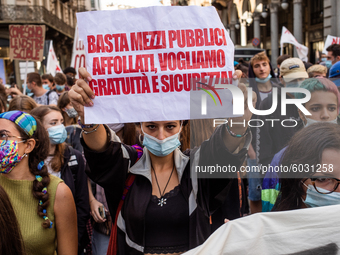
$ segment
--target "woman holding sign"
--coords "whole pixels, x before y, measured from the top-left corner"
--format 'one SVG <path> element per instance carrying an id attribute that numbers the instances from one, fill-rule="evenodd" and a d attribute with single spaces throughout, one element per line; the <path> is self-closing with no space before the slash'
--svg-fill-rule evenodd
<path id="1" fill-rule="evenodd" d="M 142 122 L 141 127 L 144 138 L 143 140 L 144 150 L 122 144 L 115 133 L 105 125 L 84 125 L 84 106 L 93 106 L 94 93 L 83 79 L 79 79 L 69 92 L 70 99 L 80 118 L 83 134 L 82 142 L 86 159 L 90 167 L 89 177 L 104 188 L 112 217 L 116 219 L 112 232 L 108 254 L 180 254 L 203 243 L 210 236 L 210 217 L 223 203 L 228 195 L 229 179 L 216 179 L 197 178 L 197 169 L 207 169 L 212 166 L 222 166 L 237 169 L 244 161 L 251 138 L 247 126 L 237 125 L 230 127 L 226 124 L 217 127 L 213 135 L 198 148 L 191 151 L 191 167 L 189 160 L 189 155 L 185 155 L 177 148 L 180 144 L 179 137 L 182 127 L 182 121 L 178 120 Z M 232 120 L 240 122 L 245 119 L 245 124 L 252 117 L 245 100 L 245 116 Z M 91 75 L 82 67 L 79 72 L 82 77 L 87 77 L 87 81 L 91 81 Z M 225 177 L 230 178 L 236 178 L 238 174 L 229 172 Z M 246 86 L 240 85 L 245 97 L 247 99 Z M 253 104 L 257 97 L 253 95 Z"/>

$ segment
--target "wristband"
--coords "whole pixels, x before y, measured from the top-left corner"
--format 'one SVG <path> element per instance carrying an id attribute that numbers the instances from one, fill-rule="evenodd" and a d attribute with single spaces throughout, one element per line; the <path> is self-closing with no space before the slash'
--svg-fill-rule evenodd
<path id="1" fill-rule="evenodd" d="M 85 131 L 83 128 L 82 133 L 86 134 L 90 134 L 97 131 L 97 130 L 99 126 L 99 124 L 97 124 L 97 125 L 94 129 L 89 131 Z"/>
<path id="2" fill-rule="evenodd" d="M 80 125 L 82 129 L 87 128 L 92 128 L 96 125 L 94 124 L 83 124 L 80 119 L 79 117 L 78 122 L 79 126 Z"/>

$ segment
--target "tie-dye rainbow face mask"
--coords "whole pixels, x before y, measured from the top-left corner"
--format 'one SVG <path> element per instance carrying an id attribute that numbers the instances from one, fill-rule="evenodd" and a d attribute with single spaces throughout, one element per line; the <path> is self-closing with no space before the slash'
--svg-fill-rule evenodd
<path id="1" fill-rule="evenodd" d="M 10 172 L 22 159 L 25 155 L 25 153 L 23 156 L 19 156 L 18 151 L 18 143 L 20 143 L 24 141 L 17 142 L 19 141 L 9 140 L 2 140 L 0 144 L 0 173 L 4 173 L 6 174 Z"/>

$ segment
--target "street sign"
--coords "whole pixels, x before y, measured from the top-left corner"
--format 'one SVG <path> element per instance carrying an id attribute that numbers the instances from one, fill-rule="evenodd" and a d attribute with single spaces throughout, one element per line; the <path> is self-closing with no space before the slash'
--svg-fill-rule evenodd
<path id="1" fill-rule="evenodd" d="M 255 38 L 252 39 L 252 44 L 254 47 L 258 47 L 260 44 L 260 39 L 255 37 Z"/>

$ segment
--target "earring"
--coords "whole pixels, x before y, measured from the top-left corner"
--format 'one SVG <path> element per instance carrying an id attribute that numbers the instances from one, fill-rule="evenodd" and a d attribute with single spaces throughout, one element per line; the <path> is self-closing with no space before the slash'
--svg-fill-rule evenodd
<path id="1" fill-rule="evenodd" d="M 143 144 L 141 138 L 141 136 L 143 135 L 139 134 L 139 140 L 140 144 Z"/>

